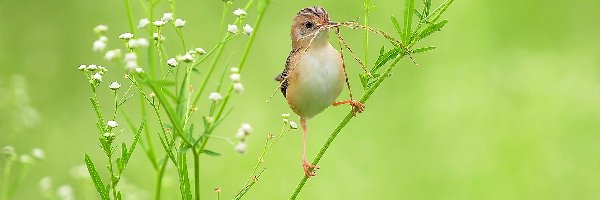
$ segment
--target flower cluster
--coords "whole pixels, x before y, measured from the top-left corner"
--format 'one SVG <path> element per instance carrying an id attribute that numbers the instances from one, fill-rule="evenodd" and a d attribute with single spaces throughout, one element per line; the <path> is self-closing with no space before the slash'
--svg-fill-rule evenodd
<path id="1" fill-rule="evenodd" d="M 243 123 L 237 131 L 236 135 L 235 133 L 235 138 L 239 139 L 238 143 L 235 145 L 234 150 L 239 153 L 242 154 L 246 153 L 247 149 L 247 138 L 252 131 L 253 130 L 250 124 L 246 123 Z"/>
<path id="2" fill-rule="evenodd" d="M 234 16 L 235 14 L 238 18 L 243 19 L 244 19 L 247 14 L 243 9 L 239 8 L 233 11 Z M 227 27 L 227 31 L 233 34 L 235 34 L 239 33 L 239 30 L 238 25 L 234 24 L 229 24 Z M 245 24 L 242 28 L 242 33 L 247 35 L 251 35 L 254 29 L 248 24 Z"/>
<path id="3" fill-rule="evenodd" d="M 90 83 L 95 84 L 102 82 L 103 74 L 109 70 L 104 67 L 99 65 L 91 64 L 89 65 L 80 65 L 78 68 L 79 71 L 85 72 L 86 76 L 90 82 Z"/>
<path id="4" fill-rule="evenodd" d="M 99 35 L 99 38 L 93 42 L 92 49 L 92 50 L 96 52 L 100 52 L 104 50 L 106 47 L 106 43 L 108 40 L 108 38 L 104 35 L 108 30 L 108 26 L 104 25 L 98 25 L 93 29 L 95 33 Z"/>
<path id="5" fill-rule="evenodd" d="M 241 82 L 241 76 L 239 73 L 239 69 L 237 68 L 231 68 L 232 75 L 231 73 L 230 78 L 233 82 L 233 87 L 236 92 L 238 94 L 244 91 L 244 87 L 242 83 Z"/>

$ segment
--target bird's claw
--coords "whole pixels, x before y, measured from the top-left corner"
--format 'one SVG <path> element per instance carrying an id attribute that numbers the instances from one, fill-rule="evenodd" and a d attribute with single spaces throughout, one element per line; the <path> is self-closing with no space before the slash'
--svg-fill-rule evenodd
<path id="1" fill-rule="evenodd" d="M 364 112 L 365 108 L 365 107 L 360 101 L 352 100 L 351 100 L 350 104 L 352 107 L 352 111 L 355 117 L 356 115 L 356 113 L 360 113 Z"/>
<path id="2" fill-rule="evenodd" d="M 302 162 L 303 166 L 303 169 L 306 176 L 310 178 L 316 175 L 316 171 L 321 168 L 320 167 L 316 165 L 314 165 L 303 160 Z"/>

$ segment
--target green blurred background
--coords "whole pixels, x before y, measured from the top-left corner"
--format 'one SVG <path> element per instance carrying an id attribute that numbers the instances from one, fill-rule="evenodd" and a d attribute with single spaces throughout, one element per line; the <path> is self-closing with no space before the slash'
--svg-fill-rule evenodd
<path id="1" fill-rule="evenodd" d="M 321 169 L 316 177 L 309 180 L 299 199 L 600 199 L 600 36 L 600 3 L 596 1 L 509 1 L 455 1 L 443 17 L 451 20 L 442 31 L 422 42 L 421 46 L 436 45 L 437 50 L 415 56 L 420 68 L 404 60 L 368 103 L 366 111 L 347 125 L 320 163 Z M 15 199 L 40 199 L 38 180 L 49 175 L 56 185 L 71 184 L 78 199 L 96 199 L 92 184 L 72 179 L 70 169 L 82 163 L 84 153 L 90 154 L 100 164 L 105 159 L 97 145 L 94 113 L 87 99 L 91 91 L 77 68 L 80 64 L 95 63 L 103 64 L 102 55 L 91 51 L 91 44 L 97 38 L 91 29 L 98 24 L 109 25 L 109 49 L 120 47 L 115 36 L 128 30 L 123 1 L 34 1 L 0 0 L 0 85 L 4 102 L 0 116 L 0 146 L 13 145 L 20 154 L 37 147 L 45 149 L 47 159 L 35 165 Z M 249 141 L 249 152 L 245 155 L 236 154 L 228 143 L 216 140 L 209 142 L 209 148 L 222 153 L 221 157 L 202 157 L 202 190 L 204 199 L 217 199 L 212 189 L 221 186 L 224 198 L 229 198 L 241 188 L 255 162 L 267 133 L 278 133 L 282 113 L 291 112 L 279 93 L 268 105 L 264 102 L 276 86 L 273 77 L 281 71 L 290 48 L 289 29 L 292 17 L 303 7 L 320 5 L 328 10 L 332 19 L 337 21 L 354 20 L 363 16 L 362 1 L 274 0 L 268 9 L 243 75 L 246 92 L 234 98 L 235 111 L 214 134 L 232 137 L 241 122 L 250 122 L 255 130 Z M 283 137 L 268 153 L 265 165 L 267 169 L 257 184 L 247 195 L 248 199 L 287 199 L 301 177 L 301 133 L 295 131 Z M 222 4 L 219 0 L 177 0 L 177 15 L 188 22 L 184 31 L 188 45 L 209 49 L 215 44 Z M 136 151 L 124 177 L 142 200 L 151 198 L 155 179 L 150 164 L 141 151 Z M 331 131 L 350 109 L 346 107 L 329 109 L 309 122 L 308 157 L 312 158 Z M 375 7 L 370 17 L 371 25 L 393 33 L 390 15 L 402 16 L 403 2 L 396 0 L 373 0 Z M 30 103 L 20 98 L 16 104 L 9 88 L 18 85 L 12 80 L 15 75 L 24 76 Z M 164 199 L 178 199 L 179 193 L 175 169 L 170 168 L 165 183 Z M 342 34 L 359 55 L 364 55 L 361 31 L 343 29 Z M 224 56 L 236 64 L 246 39 L 242 38 L 229 45 Z M 360 69 L 356 63 L 347 58 L 355 93 L 360 94 L 358 76 Z M 371 34 L 370 54 L 374 56 L 384 41 Z M 136 22 L 143 16 L 139 2 L 133 1 Z M 155 15 L 160 16 L 168 7 L 163 0 Z M 255 8 L 248 10 L 249 23 L 255 22 Z M 104 80 L 119 80 L 120 74 L 114 73 Z M 232 8 L 242 7 L 246 2 L 237 0 Z M 121 67 L 106 65 L 114 72 Z M 167 35 L 167 40 L 175 41 L 175 35 Z M 442 1 L 433 1 L 434 7 Z M 224 63 L 218 67 L 231 67 Z M 346 92 L 339 98 L 347 98 Z"/>

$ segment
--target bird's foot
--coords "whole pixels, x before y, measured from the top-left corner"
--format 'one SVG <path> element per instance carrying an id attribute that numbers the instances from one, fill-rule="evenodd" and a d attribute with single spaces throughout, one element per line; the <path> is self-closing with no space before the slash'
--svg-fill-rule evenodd
<path id="1" fill-rule="evenodd" d="M 333 106 L 336 106 L 344 104 L 348 104 L 352 106 L 352 112 L 355 117 L 356 115 L 356 113 L 360 113 L 364 112 L 365 108 L 364 103 L 363 105 L 360 101 L 354 100 L 346 100 L 344 101 L 335 102 L 334 101 Z"/>
<path id="2" fill-rule="evenodd" d="M 304 160 L 302 161 L 303 167 L 303 169 L 306 176 L 310 178 L 311 177 L 316 175 L 316 170 L 320 169 L 320 167 L 307 162 L 308 161 Z"/>

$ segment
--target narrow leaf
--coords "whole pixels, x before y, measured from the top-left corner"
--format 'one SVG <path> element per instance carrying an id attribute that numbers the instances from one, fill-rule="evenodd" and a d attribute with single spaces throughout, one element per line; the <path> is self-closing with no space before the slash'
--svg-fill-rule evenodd
<path id="1" fill-rule="evenodd" d="M 430 46 L 428 47 L 424 47 L 415 49 L 411 51 L 414 54 L 426 52 L 432 50 L 436 48 L 436 46 Z"/>
<path id="2" fill-rule="evenodd" d="M 391 20 L 394 25 L 394 26 L 396 29 L 396 30 L 400 37 L 402 37 L 404 33 L 403 32 L 401 27 L 397 19 L 393 16 L 391 16 Z M 382 48 L 383 50 L 383 47 Z"/>
<path id="3" fill-rule="evenodd" d="M 202 153 L 203 153 L 210 156 L 216 157 L 221 156 L 221 154 L 207 149 L 204 149 Z"/>
<path id="4" fill-rule="evenodd" d="M 414 0 L 405 0 L 404 22 L 404 29 L 405 31 L 402 38 L 403 38 L 404 43 L 408 43 L 407 41 L 412 32 L 412 18 L 414 14 Z"/>
<path id="5" fill-rule="evenodd" d="M 85 162 L 89 173 L 95 186 L 97 191 L 100 195 L 102 200 L 109 200 L 108 187 L 105 187 L 97 171 L 96 170 L 94 165 L 89 155 L 85 154 Z"/>
<path id="6" fill-rule="evenodd" d="M 447 0 L 443 3 L 437 8 L 427 17 L 427 21 L 431 23 L 435 22 L 446 10 L 449 6 L 449 5 L 453 3 L 454 0 Z"/>
<path id="7" fill-rule="evenodd" d="M 178 173 L 180 181 L 180 192 L 182 196 L 182 199 L 186 200 L 190 200 L 192 199 L 192 195 L 190 187 L 190 181 L 188 175 L 186 154 L 181 152 L 178 156 L 179 163 L 178 168 Z"/>
<path id="8" fill-rule="evenodd" d="M 425 38 L 430 35 L 434 33 L 435 32 L 439 31 L 447 24 L 448 20 L 443 20 L 441 21 L 430 25 L 422 31 L 419 35 L 418 41 L 419 40 Z"/>

